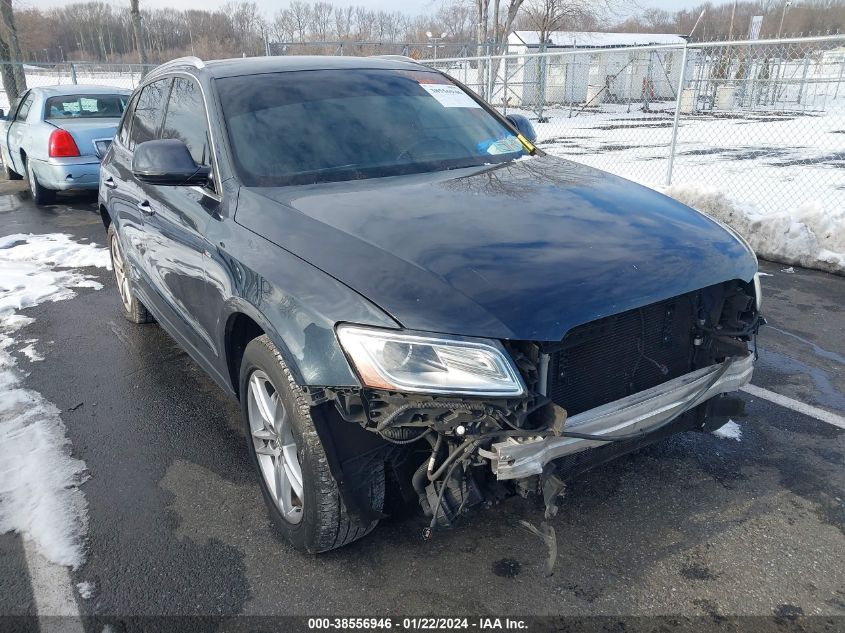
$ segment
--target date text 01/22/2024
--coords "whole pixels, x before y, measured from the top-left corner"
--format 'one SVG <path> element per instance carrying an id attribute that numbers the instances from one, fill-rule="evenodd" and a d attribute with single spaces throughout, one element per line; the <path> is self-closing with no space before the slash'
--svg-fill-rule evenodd
<path id="1" fill-rule="evenodd" d="M 459 617 L 455 618 L 441 617 L 434 617 L 376 618 L 309 618 L 307 624 L 309 630 L 389 630 L 393 629 L 404 631 L 424 630 L 429 631 L 468 630 L 502 631 L 509 630 L 528 630 L 528 623 L 521 619 L 513 618 L 481 617 L 475 618 Z"/>

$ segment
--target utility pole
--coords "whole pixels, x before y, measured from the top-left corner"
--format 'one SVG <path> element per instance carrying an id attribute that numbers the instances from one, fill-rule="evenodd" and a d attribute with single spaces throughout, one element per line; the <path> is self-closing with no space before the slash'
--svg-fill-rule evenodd
<path id="1" fill-rule="evenodd" d="M 188 29 L 190 42 L 191 54 L 193 56 L 195 55 L 194 48 L 194 43 L 192 34 L 192 30 L 190 16 L 187 10 L 185 12 L 185 18 Z"/>
<path id="2" fill-rule="evenodd" d="M 733 38 L 733 32 L 735 16 L 737 5 L 737 0 L 735 0 L 733 4 L 730 21 L 728 40 L 730 43 Z"/>
<path id="3" fill-rule="evenodd" d="M 791 4 L 791 0 L 787 0 L 784 5 L 781 19 L 780 24 L 777 35 L 777 39 L 781 38 L 782 31 L 787 11 Z"/>

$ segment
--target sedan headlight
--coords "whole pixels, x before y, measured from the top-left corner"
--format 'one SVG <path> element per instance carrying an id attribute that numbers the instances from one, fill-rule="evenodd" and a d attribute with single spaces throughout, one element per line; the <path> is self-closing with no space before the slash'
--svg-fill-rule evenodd
<path id="1" fill-rule="evenodd" d="M 347 325 L 337 327 L 338 339 L 355 368 L 363 384 L 372 388 L 421 393 L 503 397 L 521 395 L 526 391 L 522 379 L 508 356 L 497 342 L 438 335 L 433 336 Z"/>

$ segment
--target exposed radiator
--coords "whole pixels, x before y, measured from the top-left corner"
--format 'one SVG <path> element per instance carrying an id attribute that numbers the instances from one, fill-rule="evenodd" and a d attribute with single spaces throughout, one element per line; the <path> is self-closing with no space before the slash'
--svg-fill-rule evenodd
<path id="1" fill-rule="evenodd" d="M 548 397 L 573 415 L 652 387 L 692 371 L 692 353 L 693 307 L 692 296 L 684 295 L 665 301 L 601 319 L 572 329 L 551 354 L 548 379 Z"/>

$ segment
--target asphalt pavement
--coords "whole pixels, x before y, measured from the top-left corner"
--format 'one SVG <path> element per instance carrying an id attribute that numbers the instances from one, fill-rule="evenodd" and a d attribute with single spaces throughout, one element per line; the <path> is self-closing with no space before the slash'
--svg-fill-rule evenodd
<path id="1" fill-rule="evenodd" d="M 514 497 L 484 509 L 427 542 L 420 537 L 427 520 L 419 513 L 386 519 L 371 535 L 351 546 L 315 558 L 295 552 L 272 527 L 250 465 L 237 407 L 157 325 L 135 326 L 122 318 L 111 272 L 91 269 L 105 288 L 78 290 L 78 297 L 25 310 L 36 319 L 20 336 L 39 339 L 43 362 L 18 358 L 26 383 L 61 410 L 74 456 L 85 461 L 91 478 L 82 486 L 89 507 L 86 563 L 70 573 L 71 584 L 90 583 L 91 593 L 73 595 L 80 614 L 101 618 L 87 630 L 129 630 L 134 616 L 329 615 L 556 615 L 669 616 L 720 625 L 734 616 L 766 616 L 761 622 L 780 625 L 814 615 L 835 628 L 845 625 L 845 431 L 798 411 L 747 394 L 740 441 L 698 433 L 679 434 L 570 481 L 560 513 L 553 521 L 558 547 L 554 576 L 542 574 L 549 549 L 518 520 L 539 524 L 543 513 L 539 501 Z M 840 416 L 845 412 L 845 278 L 761 261 L 768 326 L 761 332 L 755 385 Z M 93 196 L 61 197 L 57 205 L 35 209 L 23 187 L 5 181 L 0 188 L 0 234 L 62 232 L 104 243 L 104 233 Z M 21 537 L 0 534 L 0 615 L 35 615 L 34 591 Z"/>

